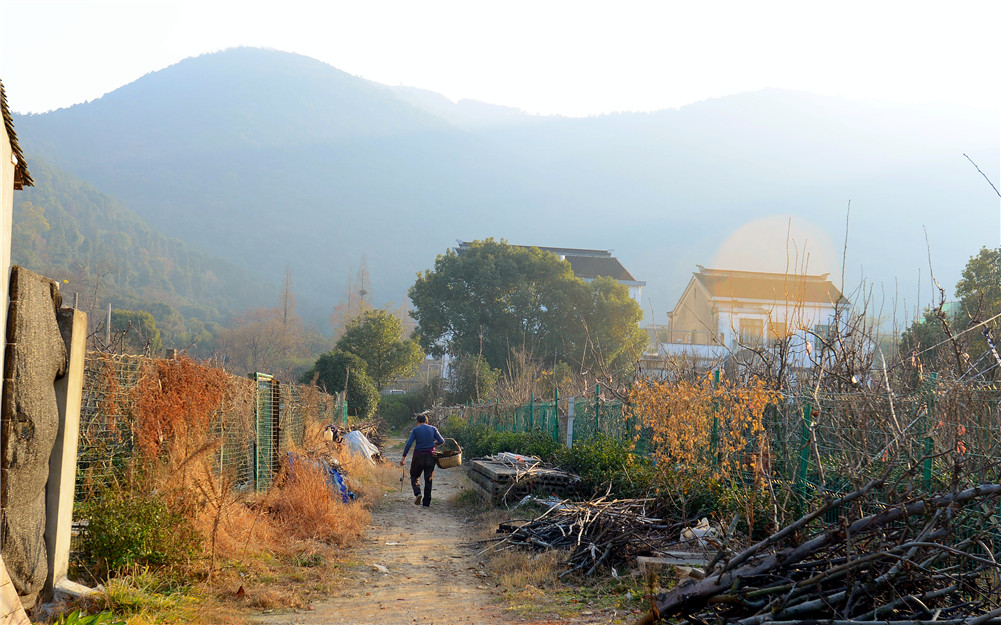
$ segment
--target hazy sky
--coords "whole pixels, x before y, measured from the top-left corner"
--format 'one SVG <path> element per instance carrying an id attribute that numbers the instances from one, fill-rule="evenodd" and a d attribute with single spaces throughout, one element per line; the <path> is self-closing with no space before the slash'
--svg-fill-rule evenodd
<path id="1" fill-rule="evenodd" d="M 795 89 L 824 94 L 914 102 L 940 101 L 1000 109 L 1001 3 L 997 0 L 940 2 L 840 1 L 670 2 L 507 0 L 413 1 L 187 0 L 72 1 L 0 0 L 0 74 L 15 112 L 40 112 L 94 99 L 149 72 L 199 54 L 242 45 L 269 47 L 314 57 L 350 73 L 385 84 L 423 87 L 455 99 L 469 98 L 521 108 L 529 112 L 578 116 L 605 112 L 669 108 L 712 97 L 767 87 Z"/>

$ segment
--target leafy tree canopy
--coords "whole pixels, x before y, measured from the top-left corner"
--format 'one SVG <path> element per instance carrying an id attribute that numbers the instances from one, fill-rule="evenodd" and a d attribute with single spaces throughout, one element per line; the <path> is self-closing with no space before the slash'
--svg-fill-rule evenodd
<path id="1" fill-rule="evenodd" d="M 404 337 L 403 323 L 398 318 L 384 310 L 369 310 L 352 320 L 337 343 L 337 348 L 356 355 L 366 362 L 368 373 L 380 392 L 390 380 L 413 373 L 425 356 L 417 342 Z"/>
<path id="2" fill-rule="evenodd" d="M 505 370 L 513 348 L 533 354 L 540 359 L 567 362 L 582 372 L 596 375 L 624 375 L 638 358 L 646 339 L 638 324 L 642 314 L 637 303 L 629 298 L 627 288 L 610 279 L 597 279 L 589 284 L 575 277 L 569 264 L 550 253 L 487 239 L 474 242 L 461 252 L 450 250 L 436 259 L 434 268 L 421 273 L 409 293 L 415 309 L 410 313 L 418 321 L 418 336 L 422 347 L 434 355 L 481 355 L 491 368 Z"/>
<path id="3" fill-rule="evenodd" d="M 495 392 L 501 374 L 499 370 L 490 368 L 485 359 L 477 355 L 462 357 L 454 361 L 450 369 L 449 392 L 449 403 L 462 404 L 469 402 L 480 403 L 489 400 Z"/>
<path id="4" fill-rule="evenodd" d="M 366 371 L 366 362 L 356 355 L 339 349 L 335 349 L 321 355 L 314 364 L 302 377 L 300 381 L 305 384 L 315 383 L 321 390 L 331 394 L 342 392 L 347 384 L 347 399 L 349 411 L 363 418 L 369 418 L 375 413 L 379 402 L 379 393 L 374 383 Z"/>
<path id="5" fill-rule="evenodd" d="M 149 312 L 117 309 L 112 311 L 110 331 L 112 341 L 111 345 L 123 353 L 132 354 L 141 354 L 158 356 L 162 349 L 161 335 L 153 316 Z"/>
<path id="6" fill-rule="evenodd" d="M 1001 312 L 1001 248 L 991 249 L 983 247 L 976 256 L 971 257 L 962 273 L 962 277 L 956 285 L 956 295 L 962 303 L 963 311 L 973 323 L 979 323 Z"/>
<path id="7" fill-rule="evenodd" d="M 902 358 L 927 370 L 943 372 L 954 369 L 957 375 L 968 376 L 981 372 L 995 380 L 999 370 L 982 333 L 985 328 L 990 331 L 997 342 L 1001 325 L 997 319 L 987 321 L 1001 312 L 1001 248 L 995 249 L 982 248 L 977 255 L 970 258 L 955 289 L 959 305 L 946 303 L 940 308 L 928 308 L 922 318 L 911 324 L 902 335 L 899 347 Z M 986 321 L 984 326 L 975 330 L 970 329 Z"/>

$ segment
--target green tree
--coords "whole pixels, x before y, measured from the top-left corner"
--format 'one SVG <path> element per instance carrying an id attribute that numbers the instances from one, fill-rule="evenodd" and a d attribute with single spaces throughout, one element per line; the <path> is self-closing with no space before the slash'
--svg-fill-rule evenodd
<path id="1" fill-rule="evenodd" d="M 987 375 L 992 379 L 997 379 L 1001 369 L 993 353 L 989 353 L 989 347 L 984 335 L 985 330 L 992 335 L 996 348 L 1001 341 L 1001 320 L 995 317 L 1001 313 L 1001 247 L 992 250 L 985 247 L 968 261 L 956 286 L 955 292 L 960 301 L 960 313 L 962 330 L 984 323 L 984 325 L 968 332 L 964 336 L 967 342 L 967 350 L 973 361 L 971 365 L 974 369 L 991 372 Z"/>
<path id="2" fill-rule="evenodd" d="M 336 347 L 341 350 L 357 355 L 367 363 L 367 372 L 380 392 L 393 379 L 413 373 L 426 356 L 416 341 L 404 338 L 404 330 L 402 322 L 396 317 L 384 310 L 368 310 L 349 322 Z"/>
<path id="3" fill-rule="evenodd" d="M 342 350 L 334 349 L 320 356 L 314 364 L 302 377 L 300 381 L 305 384 L 315 383 L 320 389 L 332 394 L 344 391 L 346 386 L 349 411 L 363 418 L 369 418 L 376 412 L 379 400 L 379 392 L 366 371 L 367 364 L 359 356 Z"/>
<path id="4" fill-rule="evenodd" d="M 133 354 L 159 355 L 162 349 L 162 344 L 160 332 L 153 317 L 149 312 L 114 309 L 111 315 L 111 340 L 112 346 L 122 353 Z"/>
<path id="5" fill-rule="evenodd" d="M 415 309 L 410 313 L 418 321 L 418 336 L 422 347 L 434 355 L 482 356 L 491 368 L 506 371 L 513 350 L 534 355 L 538 360 L 568 362 L 578 371 L 600 377 L 608 375 L 620 377 L 629 371 L 641 353 L 647 339 L 638 324 L 642 314 L 638 304 L 628 296 L 628 289 L 607 277 L 586 283 L 573 275 L 570 265 L 553 254 L 534 248 L 522 248 L 488 239 L 474 242 L 460 252 L 453 250 L 438 256 L 433 269 L 422 272 L 409 293 Z"/>
<path id="6" fill-rule="evenodd" d="M 570 314 L 561 324 L 560 345 L 564 352 L 566 361 L 582 372 L 589 372 L 595 377 L 621 379 L 631 374 L 648 341 L 647 333 L 639 326 L 643 314 L 639 306 L 630 296 L 627 287 L 608 277 L 599 277 L 578 287 L 573 306 L 567 308 Z"/>
<path id="7" fill-rule="evenodd" d="M 478 355 L 462 356 L 452 363 L 449 382 L 449 399 L 451 403 L 462 404 L 469 402 L 479 403 L 489 400 L 494 393 L 501 376 L 500 370 L 491 368 L 484 358 Z"/>
<path id="8" fill-rule="evenodd" d="M 983 330 L 987 328 L 997 342 L 1001 325 L 998 319 L 991 319 L 1001 312 L 1001 248 L 995 249 L 982 248 L 977 255 L 970 258 L 954 290 L 959 304 L 945 303 L 940 307 L 927 309 L 921 318 L 910 325 L 902 335 L 899 346 L 902 360 L 926 372 L 935 371 L 941 373 L 954 369 L 957 376 L 967 376 L 976 371 L 989 371 L 992 379 L 998 376 L 998 367 L 983 335 Z"/>
<path id="9" fill-rule="evenodd" d="M 962 309 L 971 324 L 979 323 L 1001 313 L 1001 248 L 991 249 L 983 247 L 977 255 L 970 258 L 955 289 L 956 295 L 962 303 Z M 992 328 L 997 328 L 999 324 L 995 321 Z"/>
<path id="10" fill-rule="evenodd" d="M 452 249 L 436 258 L 434 269 L 423 272 L 408 292 L 414 305 L 411 315 L 418 323 L 418 335 L 421 346 L 434 355 L 482 355 L 492 368 L 504 369 L 511 347 L 532 351 L 546 341 L 553 325 L 551 320 L 568 292 L 573 290 L 576 280 L 568 264 L 559 260 L 555 255 L 532 248 L 522 248 L 488 239 L 474 243 L 460 253 Z"/>

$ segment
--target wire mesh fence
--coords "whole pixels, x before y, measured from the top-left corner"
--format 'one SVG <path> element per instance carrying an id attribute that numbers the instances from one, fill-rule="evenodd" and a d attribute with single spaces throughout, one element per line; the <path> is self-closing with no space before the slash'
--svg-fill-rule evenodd
<path id="1" fill-rule="evenodd" d="M 212 447 L 214 471 L 238 488 L 267 489 L 280 466 L 279 461 L 287 450 L 303 444 L 309 425 L 334 422 L 337 399 L 310 387 L 282 384 L 269 375 L 257 374 L 254 379 L 235 376 L 214 369 L 215 375 L 222 377 L 224 389 L 215 405 L 209 406 L 212 417 L 208 434 L 218 443 Z M 139 450 L 137 434 L 142 426 L 140 412 L 141 394 L 152 388 L 161 391 L 172 382 L 165 377 L 173 362 L 138 356 L 118 356 L 97 352 L 89 352 L 85 363 L 78 452 L 77 501 L 86 501 L 116 487 L 127 475 Z"/>
<path id="2" fill-rule="evenodd" d="M 576 442 L 590 440 L 600 435 L 615 439 L 634 441 L 636 453 L 646 454 L 650 447 L 649 432 L 642 424 L 642 419 L 625 413 L 622 401 L 602 399 L 598 393 L 589 397 L 555 398 L 551 401 L 532 401 L 528 404 L 494 403 L 476 404 L 453 408 L 450 413 L 465 419 L 471 424 L 508 432 L 539 432 L 548 435 L 555 441 L 571 446 Z"/>
<path id="3" fill-rule="evenodd" d="M 983 482 L 1001 479 L 1001 387 L 967 382 L 942 382 L 931 374 L 917 391 L 901 394 L 863 390 L 858 392 L 783 396 L 782 401 L 768 406 L 763 417 L 764 437 L 745 450 L 747 458 L 756 457 L 747 470 L 746 483 L 754 483 L 754 471 L 766 471 L 771 478 L 793 486 L 804 500 L 819 492 L 834 496 L 854 488 L 862 479 L 887 470 L 911 474 L 923 491 L 945 489 L 958 459 L 968 474 L 978 472 Z M 645 415 L 638 415 L 618 400 L 603 400 L 597 392 L 591 396 L 525 404 L 488 403 L 453 408 L 451 413 L 473 424 L 507 432 L 541 432 L 566 445 L 602 436 L 632 442 L 634 453 L 648 456 L 653 450 L 653 437 Z M 717 451 L 714 447 L 726 432 L 715 432 L 705 448 L 704 461 L 711 462 Z"/>

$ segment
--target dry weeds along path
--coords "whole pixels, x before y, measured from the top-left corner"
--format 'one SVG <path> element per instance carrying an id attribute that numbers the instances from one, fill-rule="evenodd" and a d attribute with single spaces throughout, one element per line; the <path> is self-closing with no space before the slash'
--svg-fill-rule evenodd
<path id="1" fill-rule="evenodd" d="M 414 504 L 408 477 L 402 491 L 398 488 L 386 495 L 373 511 L 371 525 L 364 540 L 347 554 L 343 566 L 345 574 L 336 591 L 329 599 L 311 606 L 310 610 L 256 616 L 251 621 L 261 625 L 326 625 L 330 624 L 385 625 L 510 625 L 514 622 L 542 625 L 569 622 L 581 623 L 609 622 L 586 619 L 524 619 L 504 610 L 498 599 L 495 583 L 490 580 L 477 554 L 483 547 L 476 542 L 481 530 L 476 521 L 447 501 L 467 487 L 468 479 L 463 469 L 435 470 L 433 498 L 430 509 Z M 389 459 L 399 458 L 399 449 L 389 451 Z"/>

